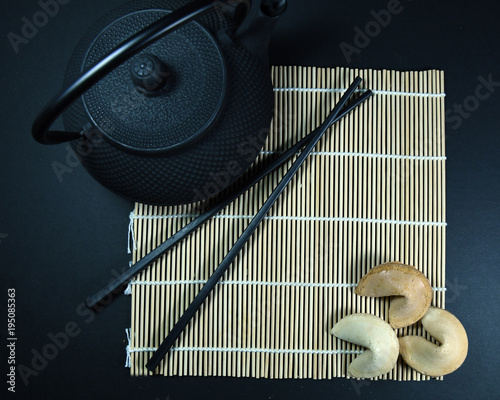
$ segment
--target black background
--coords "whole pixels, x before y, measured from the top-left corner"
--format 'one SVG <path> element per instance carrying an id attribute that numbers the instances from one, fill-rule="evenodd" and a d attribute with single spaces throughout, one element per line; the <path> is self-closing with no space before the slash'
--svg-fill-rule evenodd
<path id="1" fill-rule="evenodd" d="M 26 387 L 18 375 L 15 395 L 7 392 L 7 383 L 3 383 L 0 390 L 13 398 L 53 399 L 130 398 L 172 400 L 200 397 L 206 398 L 311 399 L 358 397 L 395 399 L 424 397 L 500 399 L 498 376 L 500 364 L 498 330 L 500 315 L 497 297 L 500 285 L 500 202 L 499 121 L 500 91 L 499 87 L 459 124 L 453 119 L 447 125 L 447 306 L 463 323 L 469 335 L 469 355 L 463 366 L 440 382 L 370 382 L 364 385 L 343 379 L 327 381 L 214 378 L 131 378 L 125 367 L 125 328 L 130 326 L 130 299 L 122 296 L 92 321 L 77 311 L 83 299 L 113 277 L 113 270 L 122 270 L 130 259 L 126 252 L 128 216 L 133 204 L 114 195 L 94 182 L 80 165 L 59 182 L 51 166 L 54 160 L 65 164 L 66 146 L 41 146 L 31 139 L 30 127 L 35 115 L 60 87 L 65 66 L 76 43 L 97 18 L 124 1 L 117 0 L 69 1 L 16 55 L 7 38 L 8 32 L 21 33 L 22 17 L 31 18 L 40 9 L 35 1 L 1 0 L 1 85 L 0 251 L 2 311 L 0 337 L 7 336 L 7 288 L 15 288 L 17 309 L 16 333 L 17 337 L 16 362 L 31 368 L 32 350 L 41 351 L 50 340 L 48 334 L 62 332 L 68 322 L 75 322 L 81 331 L 38 375 L 30 377 Z M 332 67 L 337 66 L 407 70 L 437 68 L 446 71 L 446 107 L 453 113 L 453 107 L 472 100 L 481 77 L 500 83 L 498 41 L 500 31 L 498 2 L 400 0 L 402 11 L 348 63 L 339 46 L 343 42 L 353 44 L 356 26 L 362 29 L 375 17 L 369 12 L 387 9 L 387 1 L 291 0 L 288 10 L 276 28 L 272 41 L 271 60 L 272 64 Z M 3 344 L 2 370 L 6 371 L 7 355 Z"/>

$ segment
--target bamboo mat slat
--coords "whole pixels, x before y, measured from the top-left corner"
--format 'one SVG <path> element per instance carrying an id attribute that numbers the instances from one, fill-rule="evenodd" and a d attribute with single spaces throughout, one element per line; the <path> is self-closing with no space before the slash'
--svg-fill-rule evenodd
<path id="1" fill-rule="evenodd" d="M 320 124 L 356 75 L 364 78 L 360 90 L 370 88 L 376 93 L 373 97 L 329 130 L 289 185 L 180 338 L 156 372 L 165 375 L 327 379 L 346 376 L 347 365 L 364 349 L 334 338 L 329 332 L 333 325 L 345 315 L 357 312 L 373 313 L 387 320 L 389 300 L 359 297 L 354 294 L 355 284 L 370 268 L 384 262 L 398 261 L 415 266 L 428 277 L 434 289 L 433 305 L 445 307 L 445 220 L 444 76 L 442 71 L 405 72 L 304 67 L 273 67 L 272 74 L 275 91 L 275 116 L 268 141 L 249 173 L 267 158 L 296 142 Z M 132 376 L 152 375 L 144 368 L 147 361 L 245 228 L 289 167 L 291 162 L 255 186 L 131 282 L 132 320 L 128 350 Z M 132 254 L 134 263 L 189 222 L 199 213 L 198 205 L 171 207 L 154 207 L 137 204 L 131 217 L 136 248 Z M 399 361 L 394 369 L 378 379 L 407 380 L 429 380 Z M 423 334 L 420 325 L 398 330 L 398 335 Z"/>

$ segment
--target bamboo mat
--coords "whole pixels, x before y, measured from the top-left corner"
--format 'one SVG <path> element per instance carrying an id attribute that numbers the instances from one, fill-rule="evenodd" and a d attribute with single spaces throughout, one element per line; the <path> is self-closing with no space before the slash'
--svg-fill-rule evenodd
<path id="1" fill-rule="evenodd" d="M 416 266 L 428 277 L 434 289 L 433 305 L 445 307 L 445 227 L 444 78 L 442 71 L 408 72 L 290 67 L 273 67 L 272 74 L 275 88 L 276 110 L 269 139 L 256 164 L 294 143 L 320 124 L 354 78 L 359 75 L 363 78 L 362 88 L 374 89 L 374 96 L 328 131 L 257 230 L 157 371 L 162 375 L 223 376 L 269 378 L 305 378 L 326 379 L 346 376 L 347 365 L 364 349 L 334 338 L 329 332 L 333 325 L 345 315 L 357 312 L 370 312 L 387 320 L 389 300 L 358 297 L 354 293 L 355 284 L 372 267 L 387 261 L 399 261 Z M 289 167 L 289 163 L 250 190 L 136 279 L 130 286 L 132 297 L 132 326 L 129 332 L 128 361 L 133 376 L 147 375 L 146 362 L 242 232 Z M 197 205 L 173 207 L 152 207 L 136 204 L 131 220 L 136 248 L 133 253 L 133 263 L 192 220 L 198 212 Z M 407 380 L 428 379 L 398 361 L 397 367 L 380 379 Z M 420 325 L 399 330 L 398 335 L 423 333 Z"/>

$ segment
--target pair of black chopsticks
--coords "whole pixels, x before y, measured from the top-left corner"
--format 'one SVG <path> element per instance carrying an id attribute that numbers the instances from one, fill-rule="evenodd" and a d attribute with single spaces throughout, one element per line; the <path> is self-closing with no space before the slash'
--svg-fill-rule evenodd
<path id="1" fill-rule="evenodd" d="M 145 367 L 154 372 L 176 340 L 216 285 L 272 206 L 318 142 L 330 126 L 342 118 L 373 94 L 368 90 L 348 105 L 347 102 L 361 82 L 359 76 L 349 87 L 322 125 L 283 153 L 267 167 L 253 176 L 243 186 L 236 189 L 220 202 L 203 213 L 141 259 L 125 272 L 86 300 L 86 305 L 90 308 L 96 307 L 130 280 L 172 248 L 184 238 L 216 214 L 267 175 L 285 163 L 300 150 L 303 149 L 295 161 L 248 226 L 178 321 Z"/>

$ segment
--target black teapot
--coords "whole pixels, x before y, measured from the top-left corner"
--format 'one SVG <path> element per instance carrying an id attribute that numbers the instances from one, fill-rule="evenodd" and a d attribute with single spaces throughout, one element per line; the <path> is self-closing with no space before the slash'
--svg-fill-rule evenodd
<path id="1" fill-rule="evenodd" d="M 157 205 L 175 205 L 196 202 L 215 195 L 242 175 L 256 158 L 267 137 L 273 113 L 273 94 L 268 61 L 268 46 L 270 34 L 275 22 L 286 9 L 286 0 L 262 0 L 257 2 L 248 0 L 135 0 L 116 9 L 99 21 L 77 45 L 66 71 L 63 91 L 50 102 L 34 122 L 32 132 L 39 143 L 54 144 L 69 141 L 84 166 L 95 179 L 114 192 L 135 201 Z M 62 114 L 66 131 L 50 131 L 50 126 Z"/>

